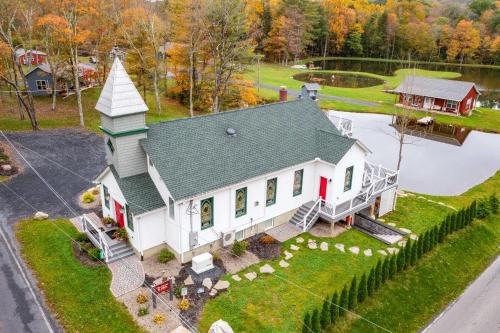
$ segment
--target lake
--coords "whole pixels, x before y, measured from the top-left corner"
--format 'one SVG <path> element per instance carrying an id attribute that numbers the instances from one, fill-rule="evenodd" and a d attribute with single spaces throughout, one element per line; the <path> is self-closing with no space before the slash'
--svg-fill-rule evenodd
<path id="1" fill-rule="evenodd" d="M 315 61 L 314 65 L 329 70 L 364 72 L 372 73 L 382 75 L 393 75 L 396 70 L 404 68 L 418 68 L 428 70 L 457 72 L 461 73 L 461 77 L 457 78 L 459 80 L 475 82 L 483 95 L 479 99 L 483 106 L 488 107 L 500 107 L 500 69 L 487 68 L 464 66 L 449 64 L 413 63 L 409 66 L 407 62 L 389 62 L 382 59 L 376 61 L 340 59 L 331 59 L 325 61 L 323 67 L 323 60 Z"/>
<path id="2" fill-rule="evenodd" d="M 401 188 L 412 191 L 436 195 L 457 195 L 484 181 L 500 169 L 500 135 L 459 128 L 451 129 L 444 129 L 439 124 L 434 131 L 426 133 L 415 133 L 406 137 L 410 143 L 404 145 L 400 176 L 400 184 Z M 396 169 L 399 147 L 397 139 L 397 130 L 392 126 L 393 116 L 373 114 L 367 114 L 330 111 L 335 116 L 352 120 L 353 137 L 362 141 L 372 152 L 369 160 L 377 164 L 381 164 L 389 168 Z M 452 131 L 457 134 L 451 135 Z"/>
<path id="3" fill-rule="evenodd" d="M 332 74 L 333 73 L 311 72 L 295 74 L 293 78 L 300 81 L 304 82 L 313 83 L 317 83 L 321 85 L 336 87 L 359 88 L 374 86 L 383 84 L 386 81 L 376 78 L 370 77 L 365 75 L 351 74 L 338 73 Z"/>

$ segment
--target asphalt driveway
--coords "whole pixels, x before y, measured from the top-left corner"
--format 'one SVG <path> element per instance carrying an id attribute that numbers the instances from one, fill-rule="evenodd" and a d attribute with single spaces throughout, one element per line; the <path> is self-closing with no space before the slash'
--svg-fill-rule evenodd
<path id="1" fill-rule="evenodd" d="M 36 289 L 36 283 L 30 273 L 18 259 L 19 255 L 13 232 L 13 226 L 18 220 L 32 215 L 36 210 L 48 213 L 51 218 L 73 216 L 72 212 L 56 197 L 29 166 L 13 151 L 13 156 L 23 168 L 22 173 L 6 182 L 4 186 L 0 184 L 0 236 L 5 235 L 5 240 L 0 237 L 0 298 L 0 331 L 16 332 L 50 332 L 59 330 L 50 317 L 37 303 L 42 304 Z M 103 138 L 91 133 L 76 129 L 59 129 L 47 131 L 5 133 L 23 156 L 69 204 L 77 213 L 84 213 L 77 203 L 79 193 L 92 186 L 91 182 L 105 166 Z M 1 135 L 0 141 L 6 142 Z"/>

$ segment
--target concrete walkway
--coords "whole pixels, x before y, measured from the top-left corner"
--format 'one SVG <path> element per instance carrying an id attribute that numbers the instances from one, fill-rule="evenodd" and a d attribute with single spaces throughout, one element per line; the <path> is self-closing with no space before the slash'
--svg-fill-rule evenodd
<path id="1" fill-rule="evenodd" d="M 436 318 L 421 332 L 430 333 L 454 332 L 471 333 L 496 333 L 500 331 L 500 255 L 465 291 L 461 296 Z"/>
<path id="2" fill-rule="evenodd" d="M 377 103 L 358 100 L 342 97 L 330 95 L 326 95 L 320 93 L 317 95 L 319 99 L 325 99 L 342 102 L 359 105 L 366 106 L 370 106 L 374 107 L 379 106 L 381 105 Z M 268 85 L 262 84 L 258 84 L 254 83 L 254 86 L 271 90 L 275 91 L 279 91 L 280 88 L 275 86 Z M 300 92 L 292 89 L 288 89 L 288 95 L 296 97 L 300 94 Z"/>
<path id="3" fill-rule="evenodd" d="M 108 267 L 112 273 L 112 279 L 110 289 L 112 293 L 115 297 L 118 297 L 136 289 L 142 286 L 145 276 L 143 268 L 139 258 L 135 255 L 133 255 L 108 264 Z"/>

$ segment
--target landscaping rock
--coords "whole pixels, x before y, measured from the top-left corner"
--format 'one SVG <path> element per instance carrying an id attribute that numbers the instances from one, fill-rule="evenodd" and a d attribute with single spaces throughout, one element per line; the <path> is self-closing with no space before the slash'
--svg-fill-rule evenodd
<path id="1" fill-rule="evenodd" d="M 414 240 L 418 240 L 418 236 L 416 234 L 412 234 L 408 237 L 410 237 L 410 239 Z"/>
<path id="2" fill-rule="evenodd" d="M 219 280 L 213 287 L 213 288 L 218 290 L 219 291 L 225 290 L 229 288 L 230 284 L 230 282 L 223 280 Z"/>
<path id="3" fill-rule="evenodd" d="M 289 260 L 290 259 L 293 257 L 293 254 L 287 251 L 284 251 L 285 256 L 285 260 Z"/>
<path id="4" fill-rule="evenodd" d="M 299 238 L 296 238 L 296 242 L 299 243 L 303 243 L 304 241 L 305 240 L 301 237 L 297 237 Z"/>
<path id="5" fill-rule="evenodd" d="M 218 291 L 218 290 L 214 288 L 215 289 L 213 289 L 209 292 L 209 296 L 213 297 L 217 295 Z"/>
<path id="6" fill-rule="evenodd" d="M 390 247 L 392 248 L 387 248 L 387 252 L 391 254 L 397 254 L 399 251 L 399 249 L 395 248 Z"/>
<path id="7" fill-rule="evenodd" d="M 206 278 L 202 281 L 202 285 L 209 290 L 211 289 L 213 284 L 211 279 L 210 278 Z"/>
<path id="8" fill-rule="evenodd" d="M 247 279 L 251 281 L 255 279 L 257 277 L 257 273 L 253 272 L 250 272 L 243 275 L 247 278 Z"/>
<path id="9" fill-rule="evenodd" d="M 183 326 L 180 326 L 170 332 L 171 333 L 190 333 L 192 332 L 188 330 L 188 329 Z"/>
<path id="10" fill-rule="evenodd" d="M 12 166 L 8 164 L 5 164 L 1 166 L 2 170 L 8 172 L 12 170 Z"/>
<path id="11" fill-rule="evenodd" d="M 387 255 L 386 251 L 382 250 L 378 250 L 377 252 L 384 256 L 388 256 Z"/>
<path id="12" fill-rule="evenodd" d="M 189 285 L 193 285 L 194 283 L 193 279 L 192 278 L 190 274 L 184 281 L 184 285 L 189 286 Z"/>
<path id="13" fill-rule="evenodd" d="M 317 245 L 315 241 L 309 241 L 308 244 L 308 248 L 313 249 L 317 249 Z"/>
<path id="14" fill-rule="evenodd" d="M 335 247 L 342 252 L 345 252 L 345 248 L 344 244 L 335 244 Z"/>
<path id="15" fill-rule="evenodd" d="M 395 227 L 396 225 L 397 224 L 391 222 L 386 224 L 390 225 L 389 226 Z"/>
<path id="16" fill-rule="evenodd" d="M 299 247 L 293 244 L 292 243 L 290 247 L 292 251 L 293 250 L 296 251 L 300 249 Z"/>
<path id="17" fill-rule="evenodd" d="M 407 234 L 411 233 L 411 230 L 404 228 L 399 228 L 399 230 Z"/>
<path id="18" fill-rule="evenodd" d="M 320 245 L 320 249 L 323 251 L 328 251 L 329 245 L 328 247 L 328 243 L 324 242 L 323 241 Z"/>
<path id="19" fill-rule="evenodd" d="M 281 267 L 285 268 L 289 266 L 289 263 L 284 260 L 281 260 L 279 263 L 280 267 Z"/>
<path id="20" fill-rule="evenodd" d="M 364 250 L 363 252 L 365 256 L 372 256 L 372 250 L 370 249 L 366 249 L 368 250 Z"/>
<path id="21" fill-rule="evenodd" d="M 233 274 L 232 279 L 236 281 L 241 281 L 241 277 L 238 275 L 234 275 Z"/>
<path id="22" fill-rule="evenodd" d="M 359 247 L 353 246 L 355 247 L 350 247 L 349 250 L 350 251 L 355 254 L 357 255 L 359 252 Z"/>
<path id="23" fill-rule="evenodd" d="M 44 220 L 48 218 L 48 214 L 44 212 L 39 211 L 34 214 L 34 219 L 39 220 Z"/>
<path id="24" fill-rule="evenodd" d="M 274 268 L 273 268 L 268 264 L 263 265 L 265 266 L 260 267 L 260 272 L 262 273 L 271 274 L 275 272 Z"/>
<path id="25" fill-rule="evenodd" d="M 378 219 L 377 220 L 383 223 L 385 222 L 385 219 L 380 218 Z"/>

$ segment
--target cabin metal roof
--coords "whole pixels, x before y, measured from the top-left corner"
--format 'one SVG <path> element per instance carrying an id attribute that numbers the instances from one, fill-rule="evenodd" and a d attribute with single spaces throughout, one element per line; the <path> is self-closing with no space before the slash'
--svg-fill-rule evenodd
<path id="1" fill-rule="evenodd" d="M 462 101 L 473 87 L 479 95 L 479 91 L 473 82 L 460 81 L 416 76 L 407 76 L 404 80 L 393 92 L 398 93 L 402 93 L 436 98 L 455 101 Z"/>
<path id="2" fill-rule="evenodd" d="M 326 116 L 310 98 L 298 100 L 271 104 L 210 115 L 150 124 L 147 138 L 141 140 L 142 145 L 175 200 L 185 199 L 290 167 L 319 158 L 336 165 L 357 140 L 342 136 Z M 234 136 L 226 134 L 229 127 L 237 131 Z"/>

